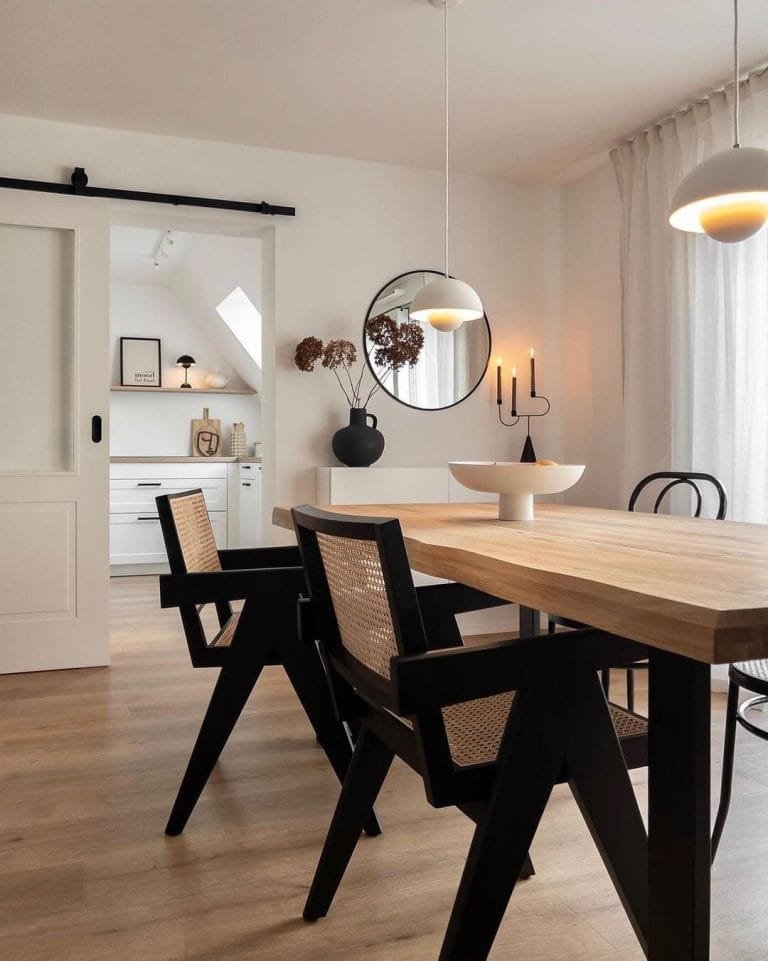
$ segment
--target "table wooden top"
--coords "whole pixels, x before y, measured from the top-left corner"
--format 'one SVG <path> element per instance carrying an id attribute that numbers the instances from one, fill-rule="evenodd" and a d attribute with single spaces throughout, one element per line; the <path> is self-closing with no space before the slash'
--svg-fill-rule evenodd
<path id="1" fill-rule="evenodd" d="M 718 663 L 768 657 L 768 526 L 569 506 L 537 504 L 534 522 L 499 521 L 495 504 L 394 504 L 326 507 L 331 511 L 358 516 L 399 517 L 412 567 L 423 573 L 458 581 L 520 604 L 578 620 L 644 643 L 705 662 Z M 272 516 L 275 525 L 292 529 L 290 508 L 276 507 Z"/>

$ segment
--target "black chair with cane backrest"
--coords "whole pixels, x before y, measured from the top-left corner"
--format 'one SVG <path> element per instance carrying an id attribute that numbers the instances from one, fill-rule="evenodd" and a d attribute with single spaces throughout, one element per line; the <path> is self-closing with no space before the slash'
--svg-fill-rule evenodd
<path id="1" fill-rule="evenodd" d="M 221 667 L 219 676 L 165 830 L 170 836 L 181 833 L 265 665 L 282 664 L 339 780 L 343 779 L 353 751 L 343 723 L 337 718 L 316 648 L 299 637 L 295 607 L 306 585 L 297 546 L 218 550 L 201 489 L 156 497 L 157 510 L 168 556 L 171 574 L 160 576 L 161 607 L 178 607 L 193 667 Z M 219 629 L 208 639 L 200 613 L 207 604 L 215 605 Z M 373 813 L 365 829 L 370 834 L 380 833 Z M 243 600 L 243 608 L 233 613 L 232 602 Z"/>
<path id="2" fill-rule="evenodd" d="M 636 512 L 639 499 L 656 485 L 661 485 L 661 489 L 657 490 L 651 513 L 658 514 L 664 506 L 666 498 L 674 492 L 680 489 L 689 491 L 694 502 L 691 513 L 694 518 L 701 517 L 705 500 L 704 491 L 709 490 L 712 518 L 718 520 L 724 520 L 727 512 L 727 495 L 722 483 L 714 476 L 708 473 L 692 472 L 662 471 L 649 474 L 636 485 L 630 496 L 627 511 Z M 643 662 L 626 669 L 627 709 L 634 713 L 635 699 L 635 671 L 639 669 L 647 669 L 647 662 Z M 551 634 L 560 626 L 576 629 L 583 628 L 587 625 L 551 613 L 548 618 L 548 629 Z M 610 679 L 609 670 L 603 673 L 603 684 L 607 696 L 610 691 Z"/>
<path id="3" fill-rule="evenodd" d="M 398 520 L 350 517 L 302 506 L 292 511 L 314 613 L 315 627 L 336 703 L 345 716 L 358 718 L 360 734 L 303 913 L 308 921 L 326 915 L 394 756 L 399 756 L 422 777 L 428 801 L 433 807 L 456 806 L 477 825 L 439 961 L 485 961 L 517 880 L 525 871 L 529 847 L 552 787 L 558 780 L 569 782 L 639 936 L 648 934 L 644 863 L 647 840 L 626 767 L 646 764 L 646 722 L 606 703 L 595 670 L 618 657 L 627 664 L 645 652 L 641 646 L 591 630 L 550 637 L 543 635 L 479 646 L 439 648 L 439 637 L 427 637 Z"/>

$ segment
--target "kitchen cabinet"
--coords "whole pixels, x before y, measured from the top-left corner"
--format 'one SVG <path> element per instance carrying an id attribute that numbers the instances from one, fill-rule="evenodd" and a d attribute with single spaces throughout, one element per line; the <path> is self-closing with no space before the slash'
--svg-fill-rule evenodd
<path id="1" fill-rule="evenodd" d="M 235 471 L 235 485 L 230 488 L 237 503 L 230 504 L 230 520 L 229 527 L 231 547 L 253 547 L 262 544 L 261 512 L 262 465 L 255 463 L 238 463 L 231 468 Z"/>
<path id="2" fill-rule="evenodd" d="M 153 461 L 110 464 L 110 562 L 114 573 L 134 573 L 133 566 L 167 565 L 167 558 L 156 509 L 155 497 L 161 494 L 170 494 L 197 488 L 203 490 L 217 545 L 221 549 L 228 547 L 228 463 L 213 463 L 198 459 L 187 463 Z"/>

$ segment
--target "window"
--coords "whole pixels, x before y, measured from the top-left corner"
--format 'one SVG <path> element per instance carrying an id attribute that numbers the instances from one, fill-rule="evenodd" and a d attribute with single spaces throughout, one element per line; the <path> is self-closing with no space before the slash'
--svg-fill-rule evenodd
<path id="1" fill-rule="evenodd" d="M 249 355 L 258 366 L 262 367 L 262 319 L 260 313 L 239 285 L 215 308 L 219 315 Z"/>

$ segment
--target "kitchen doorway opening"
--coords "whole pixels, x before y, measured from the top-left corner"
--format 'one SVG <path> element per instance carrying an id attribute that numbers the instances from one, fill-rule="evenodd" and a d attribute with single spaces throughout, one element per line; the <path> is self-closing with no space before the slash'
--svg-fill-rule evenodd
<path id="1" fill-rule="evenodd" d="M 260 228 L 241 215 L 198 217 L 164 211 L 145 214 L 115 209 L 110 230 L 110 483 L 109 516 L 111 577 L 155 575 L 168 569 L 155 503 L 156 495 L 202 488 L 218 548 L 257 546 L 269 542 L 274 483 L 274 228 Z"/>

